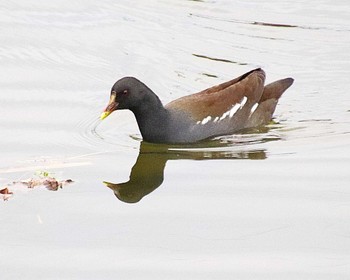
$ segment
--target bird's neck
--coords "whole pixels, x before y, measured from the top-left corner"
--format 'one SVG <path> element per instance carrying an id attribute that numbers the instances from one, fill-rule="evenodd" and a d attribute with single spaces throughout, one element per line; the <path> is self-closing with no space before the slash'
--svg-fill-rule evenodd
<path id="1" fill-rule="evenodd" d="M 164 141 L 166 136 L 166 130 L 168 127 L 169 113 L 164 107 L 162 103 L 157 96 L 151 91 L 143 102 L 142 106 L 138 106 L 131 109 L 135 116 L 141 133 L 144 140 L 148 142 L 153 142 Z"/>

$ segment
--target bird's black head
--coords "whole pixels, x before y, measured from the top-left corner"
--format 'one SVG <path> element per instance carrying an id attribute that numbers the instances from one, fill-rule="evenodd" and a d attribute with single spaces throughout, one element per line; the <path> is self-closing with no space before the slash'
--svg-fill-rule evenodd
<path id="1" fill-rule="evenodd" d="M 139 80 L 133 77 L 124 77 L 116 82 L 111 89 L 110 100 L 105 110 L 101 115 L 101 119 L 105 118 L 115 110 L 124 109 L 128 109 L 132 110 L 137 107 L 142 105 L 146 96 L 151 90 Z"/>

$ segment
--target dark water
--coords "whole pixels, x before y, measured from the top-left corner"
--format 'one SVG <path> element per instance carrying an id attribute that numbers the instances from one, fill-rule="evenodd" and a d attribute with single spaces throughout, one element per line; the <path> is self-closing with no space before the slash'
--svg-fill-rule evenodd
<path id="1" fill-rule="evenodd" d="M 346 279 L 350 277 L 350 174 L 350 96 L 348 92 L 350 58 L 348 52 L 350 40 L 349 6 L 347 1 L 249 1 L 153 1 L 132 3 L 128 1 L 76 1 L 19 1 L 0 4 L 0 32 L 2 43 L 0 47 L 0 186 L 31 177 L 38 171 L 46 171 L 61 179 L 72 179 L 76 182 L 54 192 L 41 187 L 29 189 L 17 186 L 12 197 L 1 203 L 0 251 L 2 279 L 200 279 Z M 267 73 L 267 82 L 290 76 L 296 81 L 281 99 L 275 114 L 275 122 L 264 129 L 218 138 L 194 145 L 182 146 L 153 145 L 142 142 L 135 120 L 130 112 L 116 112 L 99 124 L 98 117 L 106 105 L 111 85 L 120 77 L 131 75 L 139 78 L 158 94 L 164 103 L 235 77 L 256 67 L 263 67 Z"/>

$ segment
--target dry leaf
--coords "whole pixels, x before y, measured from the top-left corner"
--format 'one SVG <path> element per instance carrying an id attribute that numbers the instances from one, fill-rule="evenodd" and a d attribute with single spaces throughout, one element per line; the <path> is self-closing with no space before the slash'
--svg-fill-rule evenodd
<path id="1" fill-rule="evenodd" d="M 0 190 L 0 194 L 6 194 L 4 195 L 8 194 L 12 194 L 14 193 L 10 192 L 8 188 L 5 188 Z"/>

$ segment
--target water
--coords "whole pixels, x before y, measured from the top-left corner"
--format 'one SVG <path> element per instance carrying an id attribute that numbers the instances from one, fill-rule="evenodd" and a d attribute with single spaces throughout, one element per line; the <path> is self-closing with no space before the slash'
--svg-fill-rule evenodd
<path id="1" fill-rule="evenodd" d="M 350 142 L 350 98 L 346 88 L 349 82 L 350 9 L 347 1 L 201 1 L 105 1 L 14 1 L 0 4 L 0 105 L 0 183 L 2 187 L 14 181 L 31 177 L 37 171 L 47 171 L 62 179 L 72 179 L 76 182 L 55 192 L 40 188 L 32 189 L 16 188 L 10 200 L 1 202 L 0 253 L 2 279 L 206 279 L 346 279 L 350 277 L 350 194 L 349 190 Z M 262 130 L 254 130 L 245 134 L 220 137 L 200 144 L 183 146 L 166 146 L 143 143 L 133 116 L 130 112 L 117 112 L 99 124 L 98 117 L 108 102 L 110 88 L 118 78 L 129 75 L 136 76 L 157 93 L 164 103 L 235 77 L 256 67 L 263 67 L 267 74 L 267 82 L 290 76 L 296 80 L 280 101 L 275 114 L 275 123 Z"/>

